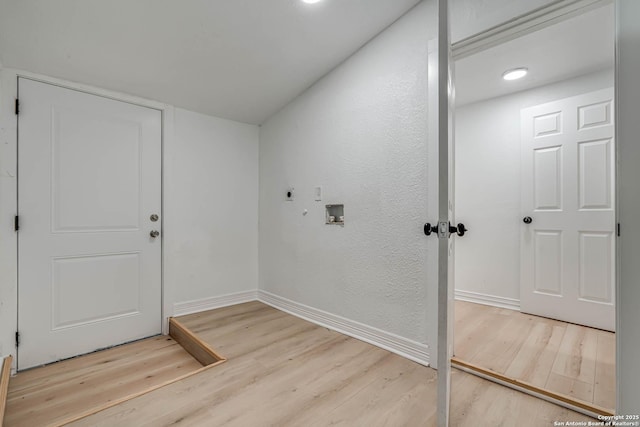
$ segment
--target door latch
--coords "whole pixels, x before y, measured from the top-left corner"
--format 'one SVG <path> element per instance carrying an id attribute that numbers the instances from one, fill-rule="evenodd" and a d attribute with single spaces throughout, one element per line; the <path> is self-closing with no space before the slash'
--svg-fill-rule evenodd
<path id="1" fill-rule="evenodd" d="M 438 222 L 437 226 L 430 223 L 424 224 L 424 235 L 429 236 L 433 233 L 437 233 L 439 238 L 449 238 L 451 234 L 455 233 L 461 237 L 465 235 L 466 231 L 468 231 L 463 223 L 459 223 L 457 226 L 453 226 L 448 222 Z"/>
<path id="2" fill-rule="evenodd" d="M 451 232 L 450 227 L 451 229 L 450 224 L 449 222 L 442 221 L 438 223 L 438 238 L 441 238 L 445 239 L 450 237 Z"/>

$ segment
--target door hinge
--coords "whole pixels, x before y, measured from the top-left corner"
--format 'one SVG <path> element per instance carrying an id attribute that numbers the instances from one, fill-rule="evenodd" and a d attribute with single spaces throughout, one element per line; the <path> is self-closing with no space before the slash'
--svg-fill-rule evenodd
<path id="1" fill-rule="evenodd" d="M 621 228 L 620 223 L 617 223 L 617 236 L 620 237 L 621 233 Z"/>
<path id="2" fill-rule="evenodd" d="M 19 107 L 19 99 L 16 98 L 15 101 L 15 114 L 18 115 L 19 115 L 20 108 Z"/>
<path id="3" fill-rule="evenodd" d="M 16 331 L 15 336 L 16 348 L 19 347 L 20 343 L 20 340 L 21 336 L 19 331 Z"/>
<path id="4" fill-rule="evenodd" d="M 17 215 L 15 215 L 14 220 L 14 230 L 15 232 L 19 231 L 20 228 L 19 223 L 19 216 Z"/>

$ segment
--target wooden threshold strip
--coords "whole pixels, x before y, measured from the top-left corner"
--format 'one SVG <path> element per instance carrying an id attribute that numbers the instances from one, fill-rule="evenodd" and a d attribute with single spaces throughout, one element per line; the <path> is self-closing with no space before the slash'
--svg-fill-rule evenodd
<path id="1" fill-rule="evenodd" d="M 127 396 L 122 398 L 111 401 L 101 406 L 92 409 L 65 420 L 55 425 L 55 427 L 60 427 L 102 411 L 130 400 L 134 399 L 166 386 L 198 374 L 220 364 L 225 362 L 226 358 L 216 363 L 211 364 L 191 372 L 157 385 L 145 390 Z"/>
<path id="2" fill-rule="evenodd" d="M 464 371 L 481 377 L 505 386 L 510 387 L 522 392 L 536 396 L 548 401 L 570 409 L 576 410 L 584 414 L 596 418 L 598 415 L 609 416 L 615 415 L 611 410 L 575 399 L 567 396 L 543 389 L 539 387 L 523 381 L 512 378 L 496 372 L 453 357 L 451 360 L 451 365 Z"/>
<path id="3" fill-rule="evenodd" d="M 201 340 L 172 316 L 169 320 L 169 335 L 177 342 L 204 367 L 152 387 L 148 389 L 110 402 L 102 406 L 89 410 L 74 417 L 65 420 L 54 427 L 59 427 L 71 423 L 127 401 L 141 396 L 171 384 L 182 380 L 212 368 L 226 362 L 226 358 L 220 355 L 207 344 Z"/>
<path id="4" fill-rule="evenodd" d="M 2 426 L 6 407 L 6 402 L 8 394 L 8 390 L 10 377 L 10 372 L 12 364 L 12 356 L 10 355 L 5 357 L 2 364 L 0 372 L 0 426 Z"/>
<path id="5" fill-rule="evenodd" d="M 220 355 L 207 344 L 199 338 L 184 326 L 175 318 L 171 317 L 169 320 L 169 335 L 185 349 L 190 354 L 204 366 L 220 363 L 226 361 L 226 358 Z"/>

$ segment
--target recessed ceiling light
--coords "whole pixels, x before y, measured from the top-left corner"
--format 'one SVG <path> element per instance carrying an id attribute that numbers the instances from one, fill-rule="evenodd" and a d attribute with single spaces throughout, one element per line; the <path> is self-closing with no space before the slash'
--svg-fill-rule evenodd
<path id="1" fill-rule="evenodd" d="M 309 4 L 313 4 L 318 3 L 323 0 L 302 0 L 303 3 Z"/>
<path id="2" fill-rule="evenodd" d="M 509 80 L 507 81 L 516 80 L 522 78 L 527 75 L 529 69 L 522 67 L 521 68 L 517 68 L 509 70 L 505 72 L 504 72 L 502 76 L 504 80 Z"/>

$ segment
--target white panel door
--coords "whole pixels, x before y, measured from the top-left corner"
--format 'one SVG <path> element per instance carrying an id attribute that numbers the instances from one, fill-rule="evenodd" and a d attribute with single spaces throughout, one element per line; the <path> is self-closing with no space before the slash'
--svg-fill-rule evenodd
<path id="1" fill-rule="evenodd" d="M 31 80 L 20 78 L 18 85 L 21 110 L 18 117 L 19 137 L 19 271 L 18 325 L 21 337 L 18 353 L 18 368 L 23 369 L 160 333 L 161 329 L 161 238 L 150 236 L 150 230 L 160 230 L 160 221 L 151 221 L 151 214 L 160 215 L 161 199 L 161 115 L 160 111 Z"/>
<path id="2" fill-rule="evenodd" d="M 522 110 L 522 194 L 523 216 L 521 243 L 521 311 L 533 314 L 612 331 L 615 327 L 614 288 L 615 267 L 614 148 L 613 89 L 607 89 Z"/>

